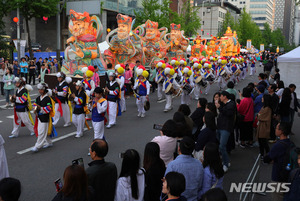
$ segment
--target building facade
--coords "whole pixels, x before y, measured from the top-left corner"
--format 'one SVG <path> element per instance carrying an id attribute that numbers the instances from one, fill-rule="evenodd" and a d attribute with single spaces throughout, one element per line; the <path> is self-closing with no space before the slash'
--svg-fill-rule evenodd
<path id="1" fill-rule="evenodd" d="M 274 31 L 274 25 L 275 7 L 274 0 L 250 0 L 249 13 L 251 14 L 252 18 L 254 21 L 259 27 L 262 31 L 264 28 L 264 23 L 268 23 L 272 31 L 273 29 Z"/>
<path id="2" fill-rule="evenodd" d="M 228 2 L 208 1 L 199 1 L 195 0 L 194 6 L 199 7 L 199 16 L 201 19 L 201 29 L 197 31 L 202 38 L 210 39 L 211 35 L 216 36 L 217 36 L 220 31 L 221 31 L 222 25 L 224 21 L 226 13 L 230 12 L 236 22 L 240 13 L 240 9 L 237 7 Z"/>

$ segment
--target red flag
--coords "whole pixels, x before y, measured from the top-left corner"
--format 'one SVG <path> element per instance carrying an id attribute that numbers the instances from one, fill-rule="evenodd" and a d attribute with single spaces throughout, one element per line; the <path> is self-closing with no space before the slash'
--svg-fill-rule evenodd
<path id="1" fill-rule="evenodd" d="M 34 132 L 37 138 L 38 136 L 38 117 L 36 116 L 34 127 Z"/>
<path id="2" fill-rule="evenodd" d="M 55 98 L 56 100 L 59 105 L 58 110 L 60 113 L 62 118 L 63 115 L 63 112 L 61 102 L 56 96 Z"/>

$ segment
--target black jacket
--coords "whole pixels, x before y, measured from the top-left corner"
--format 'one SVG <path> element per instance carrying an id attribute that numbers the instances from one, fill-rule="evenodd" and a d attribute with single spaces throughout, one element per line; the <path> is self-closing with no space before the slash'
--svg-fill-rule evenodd
<path id="1" fill-rule="evenodd" d="M 300 109 L 300 105 L 297 98 L 297 95 L 294 91 L 292 94 L 294 97 L 294 109 L 297 113 L 298 109 L 299 107 Z"/>
<path id="2" fill-rule="evenodd" d="M 222 104 L 219 109 L 219 115 L 217 119 L 217 129 L 220 130 L 226 130 L 230 132 L 232 132 L 234 127 L 234 121 L 236 109 L 236 105 L 235 102 L 231 101 L 230 101 L 225 104 Z"/>
<path id="3" fill-rule="evenodd" d="M 145 176 L 145 182 L 146 184 L 144 198 L 145 201 L 160 201 L 160 197 L 162 190 L 162 180 L 164 176 L 166 168 L 164 163 L 161 159 L 161 161 L 157 163 L 155 163 L 146 171 Z"/>
<path id="4" fill-rule="evenodd" d="M 273 62 L 271 61 L 267 61 L 269 62 L 265 64 L 264 69 L 266 71 L 271 71 L 273 67 Z"/>
<path id="5" fill-rule="evenodd" d="M 205 108 L 199 107 L 201 108 L 197 108 L 191 115 L 192 116 L 190 116 L 194 123 L 194 126 L 201 129 L 202 128 L 204 123 L 203 122 L 203 117 L 205 113 Z"/>
<path id="6" fill-rule="evenodd" d="M 54 201 L 75 201 L 75 198 L 72 196 L 68 196 L 66 197 L 63 192 L 58 192 L 56 196 L 51 200 Z M 86 197 L 87 196 L 83 196 L 78 200 L 81 201 L 97 201 L 95 197 L 95 195 L 94 191 L 90 186 L 89 189 L 89 196 L 87 200 Z"/>
<path id="7" fill-rule="evenodd" d="M 199 151 L 204 149 L 205 145 L 209 142 L 212 142 L 217 143 L 216 132 L 215 130 L 211 130 L 210 128 L 206 127 L 205 129 L 201 130 L 200 134 L 198 136 L 197 141 L 195 145 L 195 151 Z"/>
<path id="8" fill-rule="evenodd" d="M 89 163 L 89 167 L 86 170 L 86 171 L 88 178 L 88 184 L 93 187 L 96 193 L 95 197 L 97 201 L 114 201 L 117 177 L 117 169 L 114 163 L 108 162 L 103 161 L 105 160 L 96 160 Z"/>
<path id="9" fill-rule="evenodd" d="M 271 96 L 271 104 L 272 114 L 276 114 L 278 113 L 279 99 L 278 95 L 275 93 L 272 95 Z"/>

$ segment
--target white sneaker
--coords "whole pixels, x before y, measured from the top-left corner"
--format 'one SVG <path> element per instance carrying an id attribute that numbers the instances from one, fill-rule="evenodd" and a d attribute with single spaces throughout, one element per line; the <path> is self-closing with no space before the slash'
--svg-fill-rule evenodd
<path id="1" fill-rule="evenodd" d="M 17 138 L 19 136 L 15 135 L 13 135 L 13 134 L 8 137 L 10 138 Z"/>
<path id="2" fill-rule="evenodd" d="M 45 148 L 52 147 L 54 145 L 51 143 L 47 143 L 49 144 L 46 144 L 42 147 Z"/>
<path id="3" fill-rule="evenodd" d="M 82 134 L 78 134 L 80 135 L 75 135 L 75 138 L 79 138 L 83 136 Z"/>
<path id="4" fill-rule="evenodd" d="M 64 124 L 64 127 L 67 127 L 71 125 L 71 123 L 68 123 Z"/>
<path id="5" fill-rule="evenodd" d="M 30 150 L 33 152 L 38 152 L 38 148 L 34 147 Z"/>
<path id="6" fill-rule="evenodd" d="M 112 127 L 113 126 L 109 124 L 105 127 L 108 129 Z"/>
<path id="7" fill-rule="evenodd" d="M 33 132 L 29 134 L 32 136 L 34 136 L 36 134 Z"/>
<path id="8" fill-rule="evenodd" d="M 142 113 L 138 113 L 137 117 L 141 117 Z"/>
<path id="9" fill-rule="evenodd" d="M 162 110 L 165 112 L 166 112 L 170 111 L 167 109 Z"/>
<path id="10" fill-rule="evenodd" d="M 145 114 L 143 112 L 141 116 L 143 119 L 145 116 Z"/>
<path id="11" fill-rule="evenodd" d="M 228 167 L 225 165 L 223 165 L 224 174 L 225 173 L 228 171 Z"/>
<path id="12" fill-rule="evenodd" d="M 11 103 L 11 107 L 14 107 L 14 103 Z"/>

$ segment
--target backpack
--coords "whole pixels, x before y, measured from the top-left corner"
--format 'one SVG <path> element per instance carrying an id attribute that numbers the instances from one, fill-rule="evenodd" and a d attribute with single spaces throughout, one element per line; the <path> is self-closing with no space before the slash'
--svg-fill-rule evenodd
<path id="1" fill-rule="evenodd" d="M 295 201 L 299 200 L 300 192 L 300 171 L 299 167 L 296 171 L 295 169 L 294 172 L 293 171 L 290 178 L 291 182 L 291 185 L 288 187 L 290 188 L 288 193 L 286 193 L 284 197 L 284 201 Z M 296 174 L 293 174 L 294 173 Z"/>
<path id="2" fill-rule="evenodd" d="M 293 142 L 290 142 L 290 144 L 288 144 L 282 141 L 278 141 L 286 147 L 286 149 L 282 165 L 280 168 L 279 179 L 280 182 L 288 182 L 289 175 L 292 170 L 298 167 L 298 163 L 297 161 L 298 159 L 297 148 Z M 289 163 L 290 165 L 290 170 L 287 170 L 286 168 Z"/>

